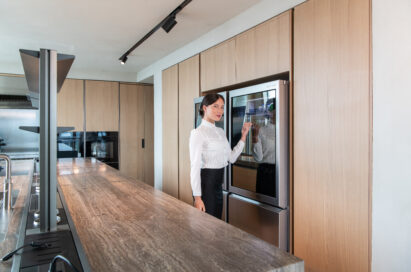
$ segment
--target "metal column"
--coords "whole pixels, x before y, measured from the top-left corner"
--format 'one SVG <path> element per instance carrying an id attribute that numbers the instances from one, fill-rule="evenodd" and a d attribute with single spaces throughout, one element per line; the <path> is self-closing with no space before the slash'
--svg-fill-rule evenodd
<path id="1" fill-rule="evenodd" d="M 55 50 L 40 49 L 40 74 L 39 87 L 40 109 L 40 171 L 41 175 L 40 184 L 40 232 L 54 231 L 57 229 L 56 214 L 56 194 L 57 190 L 56 186 L 57 172 L 56 168 L 57 156 L 56 151 L 57 139 L 56 112 L 57 104 L 57 54 Z"/>

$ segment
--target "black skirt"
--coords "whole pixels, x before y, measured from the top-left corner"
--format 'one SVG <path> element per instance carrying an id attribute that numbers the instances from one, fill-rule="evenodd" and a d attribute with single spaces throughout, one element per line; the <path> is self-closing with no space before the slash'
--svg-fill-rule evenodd
<path id="1" fill-rule="evenodd" d="M 271 164 L 263 163 L 258 165 L 257 171 L 256 192 L 259 193 L 270 196 L 276 197 L 276 192 L 275 171 L 275 164 Z"/>
<path id="2" fill-rule="evenodd" d="M 201 169 L 201 179 L 202 199 L 204 203 L 206 213 L 207 213 L 221 219 L 222 215 L 223 201 L 222 185 L 224 177 L 224 168 L 219 169 Z"/>

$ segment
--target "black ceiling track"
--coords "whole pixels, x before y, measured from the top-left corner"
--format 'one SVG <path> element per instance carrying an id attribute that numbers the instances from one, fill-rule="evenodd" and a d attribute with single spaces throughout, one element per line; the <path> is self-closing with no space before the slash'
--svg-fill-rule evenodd
<path id="1" fill-rule="evenodd" d="M 183 8 L 189 4 L 192 0 L 186 0 L 176 8 L 166 17 L 135 44 L 120 57 L 119 59 L 123 65 L 127 60 L 127 56 L 146 40 L 156 31 L 160 28 L 163 27 L 163 28 L 167 33 L 172 29 L 170 28 L 174 27 L 177 22 L 175 20 L 176 16 Z"/>

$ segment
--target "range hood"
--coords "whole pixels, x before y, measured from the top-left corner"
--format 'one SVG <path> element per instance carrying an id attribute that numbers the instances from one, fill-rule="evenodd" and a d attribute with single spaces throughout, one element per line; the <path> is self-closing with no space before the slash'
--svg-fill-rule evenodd
<path id="1" fill-rule="evenodd" d="M 40 63 L 40 51 L 35 51 L 23 49 L 19 49 L 23 65 L 25 76 L 27 83 L 29 91 L 28 95 L 30 99 L 32 106 L 39 109 L 39 89 Z M 70 69 L 75 57 L 72 55 L 61 54 L 57 54 L 57 92 L 59 92 Z"/>
<path id="2" fill-rule="evenodd" d="M 34 109 L 31 102 L 27 85 L 26 81 L 24 77 L 16 76 L 0 76 L 0 109 Z"/>
<path id="3" fill-rule="evenodd" d="M 37 109 L 32 104 L 30 96 L 26 95 L 14 95 L 0 94 L 0 109 Z"/>

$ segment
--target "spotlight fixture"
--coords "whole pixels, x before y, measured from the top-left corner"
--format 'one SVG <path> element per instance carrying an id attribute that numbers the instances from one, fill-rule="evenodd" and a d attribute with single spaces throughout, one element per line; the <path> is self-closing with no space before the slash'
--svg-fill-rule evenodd
<path id="1" fill-rule="evenodd" d="M 124 56 L 120 58 L 120 61 L 121 65 L 124 65 L 126 62 L 128 58 L 126 57 L 128 56 Z"/>
<path id="2" fill-rule="evenodd" d="M 173 15 L 169 17 L 168 18 L 164 23 L 162 26 L 163 30 L 167 33 L 169 33 L 169 32 L 177 23 L 177 21 L 175 19 L 175 15 Z"/>
<path id="3" fill-rule="evenodd" d="M 189 4 L 192 0 L 186 0 L 176 8 L 165 18 L 158 24 L 149 32 L 134 45 L 119 58 L 121 64 L 124 65 L 127 60 L 127 56 L 133 51 L 147 39 L 156 31 L 160 28 L 163 28 L 165 32 L 169 33 L 173 27 L 177 24 L 176 17 L 176 16 L 185 6 Z"/>

